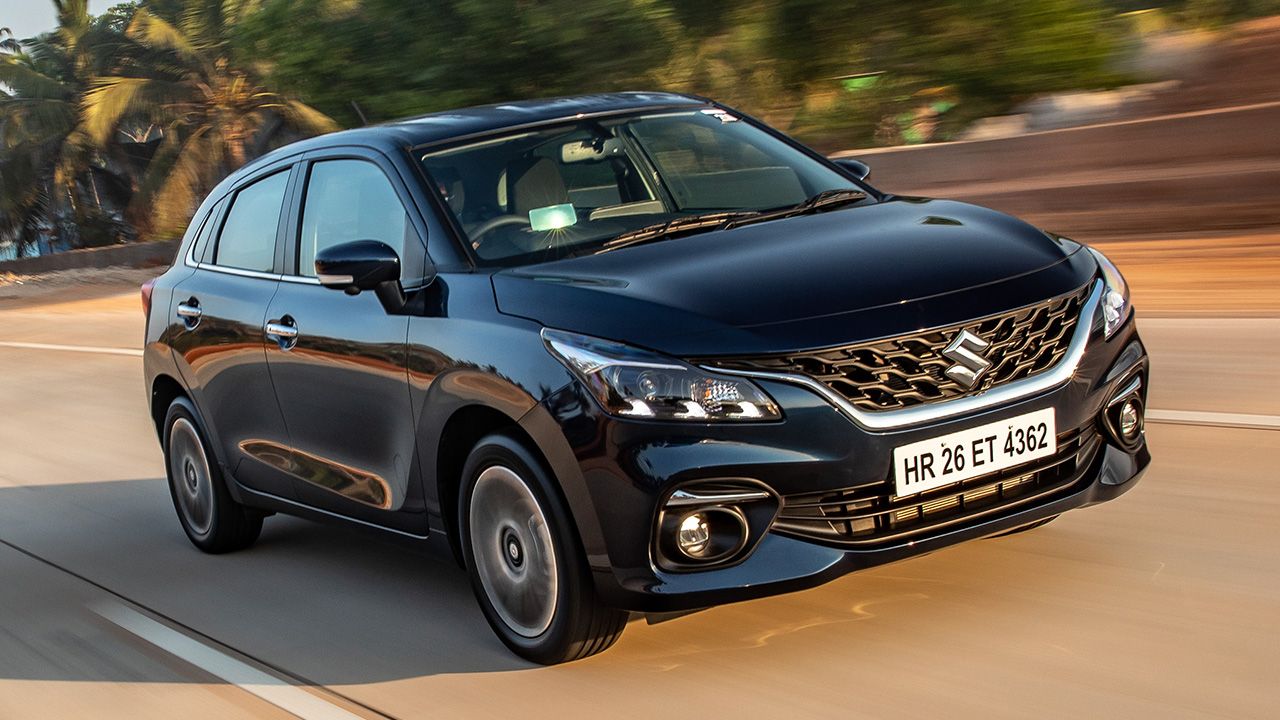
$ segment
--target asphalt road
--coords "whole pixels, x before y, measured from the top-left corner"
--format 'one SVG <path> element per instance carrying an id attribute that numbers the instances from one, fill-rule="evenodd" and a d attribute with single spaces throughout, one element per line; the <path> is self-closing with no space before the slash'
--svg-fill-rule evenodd
<path id="1" fill-rule="evenodd" d="M 1275 424 L 1280 416 L 1280 319 L 1151 318 L 1140 323 L 1154 359 L 1152 407 L 1197 424 L 1150 423 L 1149 434 L 1155 461 L 1140 486 L 1114 503 L 1075 512 L 1029 534 L 972 543 L 838 580 L 816 590 L 710 610 L 654 625 L 638 617 L 608 654 L 566 666 L 539 669 L 512 658 L 486 627 L 463 576 L 447 559 L 361 533 L 276 516 L 268 521 L 261 542 L 248 552 L 215 558 L 195 552 L 181 533 L 165 490 L 160 452 L 145 412 L 139 357 L 140 316 L 132 297 L 122 301 L 0 311 L 0 719 L 30 718 L 445 717 L 829 717 L 1275 717 L 1280 697 L 1274 671 L 1280 660 L 1280 430 L 1223 426 Z M 125 349 L 115 353 L 49 349 L 50 343 Z"/>

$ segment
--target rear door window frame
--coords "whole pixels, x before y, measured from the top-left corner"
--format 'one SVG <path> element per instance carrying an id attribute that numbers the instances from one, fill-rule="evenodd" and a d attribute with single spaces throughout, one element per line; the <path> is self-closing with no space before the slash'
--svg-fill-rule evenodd
<path id="1" fill-rule="evenodd" d="M 274 280 L 281 279 L 283 231 L 289 216 L 285 210 L 292 207 L 293 198 L 298 182 L 298 168 L 301 164 L 299 157 L 295 155 L 277 161 L 256 170 L 223 192 L 214 204 L 204 221 L 206 225 L 212 224 L 211 236 L 200 248 L 197 257 L 197 247 L 200 243 L 199 236 L 192 243 L 185 261 L 188 266 L 198 269 L 240 276 Z M 216 255 L 216 246 L 220 239 L 227 216 L 237 194 L 242 190 L 281 171 L 291 173 L 286 188 L 281 215 L 276 231 L 273 266 L 270 272 L 240 269 L 216 264 L 213 260 Z"/>
<path id="2" fill-rule="evenodd" d="M 248 274 L 252 276 L 278 277 L 280 269 L 279 250 L 281 235 L 287 216 L 285 211 L 290 206 L 290 198 L 295 178 L 293 173 L 295 165 L 284 167 L 275 167 L 266 172 L 256 174 L 250 179 L 238 184 L 233 192 L 228 195 L 226 208 L 219 220 L 216 237 L 211 244 L 212 254 L 208 264 L 211 268 L 234 274 Z M 249 269 L 220 264 L 217 260 L 227 221 L 230 217 L 240 196 L 245 190 L 283 173 L 288 173 L 285 179 L 285 186 L 278 217 L 272 253 L 272 267 L 268 270 Z"/>

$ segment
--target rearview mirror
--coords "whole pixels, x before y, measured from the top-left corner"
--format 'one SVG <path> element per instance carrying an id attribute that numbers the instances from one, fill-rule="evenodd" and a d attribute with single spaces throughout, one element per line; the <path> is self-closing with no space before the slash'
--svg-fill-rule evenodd
<path id="1" fill-rule="evenodd" d="M 325 248 L 317 252 L 314 265 L 317 279 L 325 287 L 343 291 L 350 295 L 356 295 L 365 290 L 374 290 L 388 312 L 398 312 L 403 308 L 405 300 L 403 290 L 400 285 L 400 259 L 394 250 L 385 243 L 374 240 L 359 240 Z"/>
<path id="2" fill-rule="evenodd" d="M 561 161 L 566 164 L 582 162 L 599 162 L 614 157 L 620 157 L 624 155 L 625 150 L 620 138 L 608 138 L 594 141 L 575 141 L 564 144 L 561 148 Z"/>
<path id="3" fill-rule="evenodd" d="M 859 180 L 866 180 L 869 176 L 871 172 L 870 166 L 865 162 L 852 158 L 832 158 L 833 162 L 841 167 Z"/>

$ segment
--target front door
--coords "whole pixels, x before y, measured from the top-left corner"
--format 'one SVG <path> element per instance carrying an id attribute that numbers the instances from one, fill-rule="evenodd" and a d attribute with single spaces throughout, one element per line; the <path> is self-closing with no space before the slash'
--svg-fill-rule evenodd
<path id="1" fill-rule="evenodd" d="M 397 525 L 387 512 L 399 510 L 405 498 L 413 465 L 415 442 L 406 363 L 408 315 L 388 313 L 372 291 L 352 296 L 317 284 L 313 261 L 318 250 L 356 240 L 379 240 L 396 249 L 403 261 L 407 254 L 422 256 L 421 241 L 387 172 L 375 160 L 344 157 L 316 160 L 309 165 L 297 215 L 288 232 L 287 272 L 267 312 L 269 368 L 291 440 L 297 496 L 306 504 L 381 523 Z M 406 250 L 406 242 L 419 244 Z"/>

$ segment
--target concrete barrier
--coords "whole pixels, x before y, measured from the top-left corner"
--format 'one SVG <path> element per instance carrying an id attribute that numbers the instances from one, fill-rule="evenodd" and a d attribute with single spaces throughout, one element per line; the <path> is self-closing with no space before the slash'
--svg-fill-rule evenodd
<path id="1" fill-rule="evenodd" d="M 1206 111 L 1034 133 L 1015 137 L 914 146 L 845 151 L 836 155 L 863 158 L 873 167 L 873 177 L 882 184 L 920 190 L 931 187 L 1048 176 L 1057 173 L 1079 173 L 1099 169 L 1132 168 L 1218 162 L 1231 159 L 1280 159 L 1280 101 L 1238 108 Z"/>
<path id="2" fill-rule="evenodd" d="M 1081 233 L 1091 237 L 1275 228 L 1280 220 L 1280 101 L 1253 105 L 1035 133 L 1006 138 L 848 151 L 836 155 L 860 158 L 872 167 L 871 181 L 881 189 L 899 194 L 957 198 L 1010 212 L 1066 234 Z"/>
<path id="3" fill-rule="evenodd" d="M 77 250 L 12 260 L 0 261 L 0 273 L 7 272 L 23 275 L 36 274 L 52 271 L 87 268 L 102 268 L 116 266 L 138 267 L 167 265 L 174 260 L 180 240 L 174 239 Z"/>

